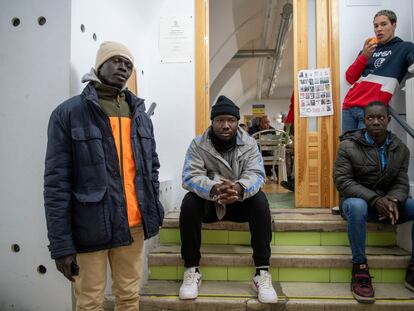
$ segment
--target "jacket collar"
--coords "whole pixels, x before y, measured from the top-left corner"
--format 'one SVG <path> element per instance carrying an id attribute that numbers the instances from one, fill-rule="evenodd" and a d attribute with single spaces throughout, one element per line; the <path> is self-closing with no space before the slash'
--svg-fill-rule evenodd
<path id="1" fill-rule="evenodd" d="M 393 44 L 400 42 L 403 42 L 403 40 L 397 36 L 395 36 L 395 37 L 386 43 L 384 44 L 379 43 L 378 46 L 379 47 L 386 47 Z"/>
<path id="2" fill-rule="evenodd" d="M 91 68 L 90 72 L 85 74 L 82 78 L 81 81 L 82 83 L 89 82 L 94 82 L 100 85 L 102 85 L 108 88 L 114 89 L 114 91 L 121 92 L 127 90 L 127 85 L 123 85 L 125 86 L 121 89 L 102 83 L 102 82 L 97 75 L 97 74 L 94 68 Z"/>
<path id="3" fill-rule="evenodd" d="M 92 102 L 100 108 L 98 95 L 95 86 L 94 88 L 94 83 L 98 83 L 102 84 L 99 79 L 96 75 L 95 70 L 92 68 L 90 72 L 84 75 L 81 82 L 90 82 L 86 86 L 82 92 L 81 96 L 86 100 Z M 145 111 L 144 99 L 138 98 L 125 87 L 121 90 L 125 93 L 125 98 L 128 104 L 130 105 L 133 116 L 141 112 Z M 106 86 L 109 87 L 111 86 Z"/>
<path id="4" fill-rule="evenodd" d="M 199 144 L 203 149 L 210 150 L 211 148 L 215 149 L 209 137 L 209 134 L 210 126 L 202 135 L 200 138 L 200 142 Z M 246 132 L 239 127 L 237 130 L 237 134 L 236 143 L 237 146 L 244 146 L 247 142 L 246 136 L 244 135 L 248 135 Z"/>
<path id="5" fill-rule="evenodd" d="M 372 144 L 366 139 L 365 134 L 368 131 L 364 128 L 365 129 L 360 129 L 352 130 L 348 131 L 341 136 L 340 137 L 340 141 L 348 140 L 352 140 L 360 144 L 368 146 L 377 148 L 376 144 Z M 387 130 L 388 134 L 386 143 L 383 145 L 389 146 L 389 150 L 392 150 L 396 148 L 400 142 L 399 138 L 391 132 L 392 131 Z"/>
<path id="6" fill-rule="evenodd" d="M 391 138 L 390 132 L 391 131 L 387 130 L 387 136 L 385 141 L 383 145 L 381 146 L 376 146 L 375 142 L 369 134 L 368 131 L 365 131 L 364 134 L 364 139 L 370 144 L 380 148 L 382 147 L 386 147 L 386 146 L 390 145 L 391 141 L 392 141 Z"/>

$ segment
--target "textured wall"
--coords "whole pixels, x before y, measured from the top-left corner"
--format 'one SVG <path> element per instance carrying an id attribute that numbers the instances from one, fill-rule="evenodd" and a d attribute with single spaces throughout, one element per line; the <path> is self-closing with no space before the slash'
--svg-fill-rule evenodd
<path id="1" fill-rule="evenodd" d="M 2 100 L 0 106 L 0 169 L 1 173 L 0 186 L 0 310 L 71 310 L 70 284 L 58 275 L 54 264 L 49 256 L 43 205 L 43 177 L 47 122 L 52 109 L 69 95 L 70 33 L 70 1 L 60 0 L 36 0 L 30 1 L 18 0 L 14 1 L 0 0 L 0 36 L 2 44 L 0 51 L 0 83 L 2 90 Z M 13 18 L 18 18 L 21 22 L 16 27 L 12 25 Z M 47 23 L 39 25 L 38 20 L 42 15 Z M 12 251 L 12 244 L 19 245 L 19 252 Z M 45 274 L 41 267 L 38 271 L 40 264 L 46 269 Z M 54 299 L 45 299 L 53 294 Z"/>

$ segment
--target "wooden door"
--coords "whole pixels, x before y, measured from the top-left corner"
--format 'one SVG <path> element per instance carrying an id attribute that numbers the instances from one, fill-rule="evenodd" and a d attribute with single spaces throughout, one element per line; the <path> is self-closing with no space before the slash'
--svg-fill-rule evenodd
<path id="1" fill-rule="evenodd" d="M 299 118 L 298 88 L 297 71 L 308 68 L 308 0 L 294 0 L 294 22 L 293 26 L 294 32 L 295 106 L 295 201 L 296 207 L 332 207 L 337 204 L 338 196 L 332 179 L 333 163 L 337 149 L 340 124 L 340 119 L 339 72 L 339 23 L 338 0 L 316 0 L 316 18 L 316 68 L 331 68 L 332 89 L 334 116 L 317 117 L 315 131 L 309 131 L 309 118 Z"/>
<path id="2" fill-rule="evenodd" d="M 333 163 L 337 150 L 340 122 L 339 67 L 339 0 L 315 0 L 316 6 L 315 10 L 316 28 L 316 68 L 323 68 L 330 67 L 332 80 L 332 91 L 334 110 L 334 116 L 317 118 L 317 131 L 309 131 L 309 122 L 307 118 L 299 118 L 297 83 L 297 71 L 308 68 L 308 0 L 293 0 L 294 61 L 295 83 L 295 197 L 296 207 L 332 207 L 337 204 L 338 196 L 332 178 Z M 207 127 L 209 123 L 209 44 L 208 40 L 209 32 L 208 0 L 195 0 L 196 18 L 196 114 L 196 135 L 201 134 Z"/>

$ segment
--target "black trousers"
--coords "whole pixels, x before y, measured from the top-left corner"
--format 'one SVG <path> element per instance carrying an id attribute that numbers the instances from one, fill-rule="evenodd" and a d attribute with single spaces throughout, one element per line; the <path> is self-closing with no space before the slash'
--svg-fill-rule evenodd
<path id="1" fill-rule="evenodd" d="M 248 222 L 251 235 L 251 246 L 253 250 L 253 259 L 256 266 L 269 266 L 269 261 L 271 254 L 270 243 L 272 238 L 271 217 L 268 201 L 264 193 L 260 190 L 257 194 L 241 202 L 236 202 L 226 206 L 226 214 L 222 220 L 238 222 Z M 199 262 L 201 257 L 200 251 L 201 241 L 201 229 L 202 223 L 210 223 L 219 221 L 216 214 L 214 202 L 203 199 L 190 191 L 185 196 L 182 202 L 179 222 L 181 238 L 181 253 L 185 267 L 199 266 Z"/>

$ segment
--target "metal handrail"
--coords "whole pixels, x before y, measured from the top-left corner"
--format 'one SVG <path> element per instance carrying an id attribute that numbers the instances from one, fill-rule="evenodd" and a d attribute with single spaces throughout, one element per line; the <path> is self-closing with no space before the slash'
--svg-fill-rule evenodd
<path id="1" fill-rule="evenodd" d="M 154 113 L 154 111 L 157 105 L 157 103 L 155 102 L 153 102 L 147 111 L 147 114 L 150 118 Z"/>
<path id="2" fill-rule="evenodd" d="M 406 121 L 401 118 L 396 110 L 390 106 L 388 106 L 389 111 L 391 115 L 400 125 L 414 140 L 414 130 Z"/>

